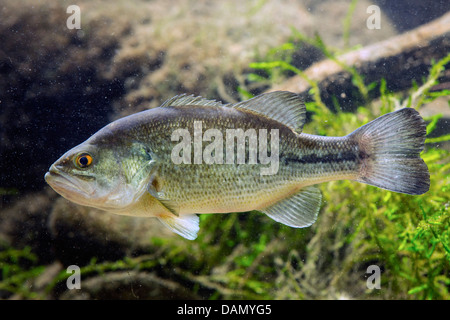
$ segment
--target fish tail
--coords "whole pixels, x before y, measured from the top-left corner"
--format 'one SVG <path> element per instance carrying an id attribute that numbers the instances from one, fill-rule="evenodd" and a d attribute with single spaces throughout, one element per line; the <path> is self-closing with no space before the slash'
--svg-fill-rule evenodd
<path id="1" fill-rule="evenodd" d="M 420 152 L 423 151 L 426 132 L 426 126 L 424 121 L 416 110 L 409 108 L 406 108 L 384 115 L 376 119 L 353 132 L 349 137 L 356 140 L 359 147 L 359 157 L 361 161 L 359 176 L 356 180 L 374 186 L 396 192 L 415 195 L 423 194 L 429 190 L 430 182 L 430 175 L 426 164 L 420 157 Z"/>

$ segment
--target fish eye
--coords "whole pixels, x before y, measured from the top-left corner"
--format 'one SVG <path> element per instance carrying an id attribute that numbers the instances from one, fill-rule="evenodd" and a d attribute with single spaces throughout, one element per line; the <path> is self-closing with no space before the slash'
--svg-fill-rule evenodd
<path id="1" fill-rule="evenodd" d="M 92 163 L 93 159 L 91 155 L 87 153 L 82 153 L 78 155 L 77 156 L 75 159 L 75 163 L 77 167 L 81 168 L 85 168 L 89 167 Z"/>

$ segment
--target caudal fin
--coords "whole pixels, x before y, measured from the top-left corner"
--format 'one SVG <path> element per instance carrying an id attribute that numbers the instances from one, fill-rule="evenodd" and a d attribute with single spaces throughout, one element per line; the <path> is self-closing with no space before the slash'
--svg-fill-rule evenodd
<path id="1" fill-rule="evenodd" d="M 430 178 L 428 168 L 420 156 L 420 152 L 423 151 L 426 132 L 426 126 L 424 121 L 416 110 L 409 108 L 405 108 L 380 117 L 358 129 L 351 134 L 351 138 L 356 139 L 359 145 L 359 155 L 362 162 L 358 181 L 391 191 L 415 195 L 423 194 L 429 190 Z"/>

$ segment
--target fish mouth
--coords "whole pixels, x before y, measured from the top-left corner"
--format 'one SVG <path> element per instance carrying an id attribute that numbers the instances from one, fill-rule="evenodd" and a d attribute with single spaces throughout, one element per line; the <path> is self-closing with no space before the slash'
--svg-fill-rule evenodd
<path id="1" fill-rule="evenodd" d="M 88 200 L 95 197 L 95 189 L 88 183 L 80 178 L 74 177 L 60 170 L 54 165 L 52 165 L 49 170 L 44 177 L 45 180 L 54 190 L 65 198 L 76 203 L 84 205 L 89 205 L 90 201 Z"/>

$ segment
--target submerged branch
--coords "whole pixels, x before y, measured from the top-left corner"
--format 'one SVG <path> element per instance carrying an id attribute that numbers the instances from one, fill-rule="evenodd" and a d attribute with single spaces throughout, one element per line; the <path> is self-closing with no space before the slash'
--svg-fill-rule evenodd
<path id="1" fill-rule="evenodd" d="M 391 38 L 339 56 L 334 59 L 326 59 L 314 64 L 303 72 L 304 76 L 298 75 L 291 78 L 279 85 L 272 87 L 270 91 L 285 90 L 303 94 L 307 94 L 312 87 L 310 82 L 306 78 L 318 83 L 324 99 L 328 99 L 333 95 L 344 97 L 350 92 L 354 86 L 352 82 L 352 75 L 345 66 L 355 67 L 357 73 L 362 75 L 366 85 L 385 79 L 390 90 L 398 91 L 410 88 L 413 81 L 422 81 L 416 75 L 426 75 L 433 61 L 439 60 L 446 56 L 450 50 L 450 13 L 447 13 L 440 18 L 413 30 Z M 444 81 L 450 81 L 450 74 L 443 74 Z"/>

